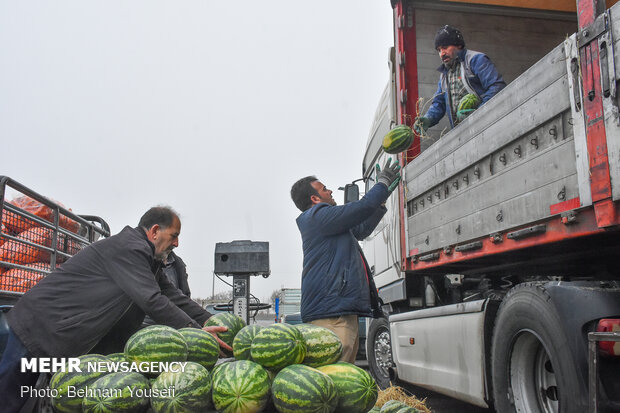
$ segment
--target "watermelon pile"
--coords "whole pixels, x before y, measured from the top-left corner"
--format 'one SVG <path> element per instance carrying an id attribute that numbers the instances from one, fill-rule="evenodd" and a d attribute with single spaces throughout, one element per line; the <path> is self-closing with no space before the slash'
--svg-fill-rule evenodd
<path id="1" fill-rule="evenodd" d="M 226 325 L 232 331 L 223 341 L 232 343 L 235 358 L 218 359 L 220 348 L 216 340 L 209 334 L 199 329 L 185 328 L 178 330 L 160 325 L 151 326 L 138 331 L 127 340 L 124 353 L 116 353 L 105 356 L 92 354 L 80 357 L 80 366 L 86 366 L 87 362 L 138 364 L 176 363 L 181 369 L 157 372 L 115 371 L 91 372 L 84 368 L 82 372 L 56 372 L 51 380 L 50 388 L 57 390 L 59 396 L 51 398 L 55 411 L 63 413 L 107 413 L 118 412 L 187 413 L 215 411 L 219 413 L 300 412 L 332 413 L 338 411 L 354 413 L 365 413 L 371 410 L 377 401 L 377 385 L 367 372 L 349 363 L 338 362 L 343 347 L 336 335 L 327 329 L 309 324 L 293 325 L 282 323 L 261 327 L 254 325 L 244 326 L 235 317 L 221 316 L 209 325 Z M 69 397 L 69 388 L 88 389 L 85 394 Z"/>

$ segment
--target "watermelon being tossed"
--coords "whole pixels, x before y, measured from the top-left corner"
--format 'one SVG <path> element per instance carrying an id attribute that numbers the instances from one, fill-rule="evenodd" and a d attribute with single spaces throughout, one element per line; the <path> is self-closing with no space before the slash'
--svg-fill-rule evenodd
<path id="1" fill-rule="evenodd" d="M 408 125 L 397 125 L 384 136 L 382 147 L 385 152 L 389 154 L 397 154 L 406 150 L 410 147 L 414 140 L 414 132 Z"/>

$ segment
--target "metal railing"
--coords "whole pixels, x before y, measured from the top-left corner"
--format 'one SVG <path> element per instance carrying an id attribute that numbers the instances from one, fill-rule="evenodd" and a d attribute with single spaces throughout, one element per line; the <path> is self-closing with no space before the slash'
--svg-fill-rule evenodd
<path id="1" fill-rule="evenodd" d="M 18 297 L 33 286 L 58 265 L 68 259 L 83 248 L 100 238 L 110 236 L 109 225 L 99 217 L 87 215 L 78 215 L 49 199 L 6 176 L 0 176 L 0 217 L 2 224 L 0 228 L 0 292 L 5 296 Z M 20 196 L 14 202 L 6 199 L 8 188 Z"/>

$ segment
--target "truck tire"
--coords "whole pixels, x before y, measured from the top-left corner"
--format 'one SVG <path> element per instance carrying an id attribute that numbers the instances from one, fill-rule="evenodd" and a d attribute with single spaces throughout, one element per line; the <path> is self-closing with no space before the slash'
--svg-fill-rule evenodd
<path id="1" fill-rule="evenodd" d="M 574 404 L 575 396 L 579 391 L 579 379 L 567 341 L 556 310 L 542 283 L 526 283 L 514 287 L 505 297 L 499 309 L 495 324 L 492 342 L 492 378 L 494 403 L 497 413 L 521 412 L 538 413 L 567 413 L 584 411 Z"/>
<path id="2" fill-rule="evenodd" d="M 389 324 L 387 318 L 380 318 L 376 319 L 370 319 L 371 322 L 366 339 L 366 347 L 367 351 L 368 367 L 371 374 L 380 388 L 384 389 L 390 386 L 389 368 L 393 366 L 391 342 Z"/>

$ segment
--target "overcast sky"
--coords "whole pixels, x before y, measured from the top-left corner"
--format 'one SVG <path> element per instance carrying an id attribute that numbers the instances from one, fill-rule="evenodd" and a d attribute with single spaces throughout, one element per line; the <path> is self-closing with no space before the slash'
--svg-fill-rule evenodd
<path id="1" fill-rule="evenodd" d="M 338 187 L 361 176 L 362 156 L 377 103 L 389 76 L 387 58 L 392 39 L 392 12 L 389 0 L 350 0 L 126 1 L 30 1 L 0 0 L 0 174 L 9 176 L 44 195 L 60 201 L 77 213 L 103 216 L 115 234 L 126 225 L 135 226 L 144 211 L 156 204 L 169 204 L 180 213 L 183 225 L 177 253 L 187 262 L 193 297 L 211 296 L 215 243 L 244 239 L 270 242 L 271 278 L 252 279 L 251 292 L 265 301 L 276 288 L 300 286 L 302 263 L 301 239 L 294 220 L 299 214 L 289 196 L 290 187 L 298 178 L 315 173 L 343 201 Z M 216 279 L 215 293 L 230 289 Z"/>

